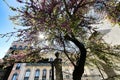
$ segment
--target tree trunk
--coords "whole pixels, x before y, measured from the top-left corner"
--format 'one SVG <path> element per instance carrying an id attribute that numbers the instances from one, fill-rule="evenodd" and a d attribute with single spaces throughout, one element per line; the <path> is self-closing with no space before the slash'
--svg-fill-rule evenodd
<path id="1" fill-rule="evenodd" d="M 84 72 L 84 68 L 86 59 L 86 55 L 87 53 L 84 45 L 80 42 L 74 37 L 73 36 L 71 37 L 68 35 L 66 35 L 67 40 L 71 41 L 79 48 L 80 52 L 81 53 L 79 58 L 78 61 L 77 61 L 75 66 L 74 67 L 73 76 L 73 80 L 81 80 L 82 76 Z"/>

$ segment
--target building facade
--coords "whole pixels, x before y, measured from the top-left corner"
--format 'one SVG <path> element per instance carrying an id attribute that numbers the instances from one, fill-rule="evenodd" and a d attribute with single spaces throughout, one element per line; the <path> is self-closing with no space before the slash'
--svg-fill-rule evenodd
<path id="1" fill-rule="evenodd" d="M 45 62 L 34 63 L 31 62 L 27 63 L 15 63 L 8 78 L 8 80 L 52 80 L 52 75 L 53 77 L 52 73 L 53 69 L 51 65 L 51 63 L 43 63 Z M 15 58 L 16 62 L 17 60 L 21 60 L 20 56 L 18 55 L 26 54 L 25 48 L 26 49 L 32 49 L 32 47 L 27 44 L 17 42 L 13 42 L 12 46 L 11 46 L 9 51 L 8 51 L 7 55 L 10 55 L 7 57 L 16 56 Z M 73 80 L 72 78 L 72 74 L 74 69 L 73 65 L 70 62 L 65 56 L 65 54 L 61 53 L 60 54 L 59 58 L 63 59 L 62 60 L 62 66 L 63 80 Z M 91 67 L 85 66 L 85 71 L 83 75 L 82 80 L 101 80 L 101 76 L 99 70 L 95 67 Z M 51 62 L 55 60 L 55 58 L 56 58 L 54 53 L 52 52 L 42 53 L 42 52 L 38 55 L 41 57 L 46 59 L 47 57 L 48 61 L 48 62 L 52 61 Z M 56 75 L 55 77 L 56 73 L 55 73 L 56 71 L 54 67 L 54 80 L 56 80 Z M 68 55 L 72 55 L 72 53 L 71 53 Z M 12 53 L 10 52 L 15 51 Z"/>
<path id="2" fill-rule="evenodd" d="M 49 63 L 15 63 L 13 68 L 9 76 L 8 80 L 52 80 L 52 73 L 51 64 Z M 63 69 L 63 80 L 72 80 L 72 74 L 71 76 L 73 69 L 73 67 L 69 66 L 65 66 L 61 69 Z M 55 80 L 55 73 L 54 74 L 54 80 Z M 54 71 L 55 72 L 55 68 Z"/>
<path id="3" fill-rule="evenodd" d="M 15 63 L 11 72 L 8 78 L 8 80 L 52 80 L 52 68 L 50 63 Z M 102 80 L 101 76 L 97 69 L 88 69 L 88 67 L 85 67 L 85 71 L 83 75 L 82 80 Z M 64 65 L 64 63 L 62 69 L 63 76 L 63 80 L 73 80 L 72 77 L 72 73 L 74 68 L 73 67 L 73 66 Z M 54 67 L 54 80 L 56 80 L 56 75 L 55 77 L 56 72 Z"/>

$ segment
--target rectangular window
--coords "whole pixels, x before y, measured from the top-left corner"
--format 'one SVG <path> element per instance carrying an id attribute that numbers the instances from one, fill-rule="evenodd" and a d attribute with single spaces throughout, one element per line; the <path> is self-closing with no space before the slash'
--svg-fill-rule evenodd
<path id="1" fill-rule="evenodd" d="M 42 80 L 46 80 L 47 70 L 45 69 L 44 68 L 42 76 Z"/>
<path id="2" fill-rule="evenodd" d="M 28 71 L 27 69 L 25 75 L 24 80 L 29 80 L 30 72 L 29 68 Z"/>
<path id="3" fill-rule="evenodd" d="M 39 80 L 40 70 L 36 70 L 34 80 Z"/>
<path id="4" fill-rule="evenodd" d="M 12 80 L 17 80 L 17 76 L 18 76 L 16 72 L 15 74 L 13 74 Z"/>
<path id="5" fill-rule="evenodd" d="M 19 62 L 16 66 L 16 70 L 19 70 L 21 66 L 21 64 Z"/>

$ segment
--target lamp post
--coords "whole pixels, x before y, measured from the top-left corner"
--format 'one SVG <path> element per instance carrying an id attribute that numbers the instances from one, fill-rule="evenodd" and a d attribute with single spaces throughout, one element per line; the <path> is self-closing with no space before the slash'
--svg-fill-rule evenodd
<path id="1" fill-rule="evenodd" d="M 54 63 L 55 62 L 51 61 L 52 73 L 52 80 L 54 80 Z"/>

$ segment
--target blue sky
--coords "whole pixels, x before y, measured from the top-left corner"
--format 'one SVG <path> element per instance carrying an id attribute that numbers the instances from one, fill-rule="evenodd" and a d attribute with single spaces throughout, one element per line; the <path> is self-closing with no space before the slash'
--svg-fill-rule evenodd
<path id="1" fill-rule="evenodd" d="M 9 20 L 9 16 L 12 15 L 16 14 L 14 13 L 16 12 L 11 11 L 8 7 L 3 1 L 4 0 L 0 0 L 0 35 L 2 33 L 3 34 L 9 32 L 15 31 L 13 28 L 16 26 L 12 23 L 13 22 Z M 8 38 L 4 37 L 5 38 L 0 38 L 0 59 L 4 57 L 5 54 L 9 48 L 11 44 L 15 39 L 15 37 L 11 37 L 11 39 L 7 42 L 6 42 Z M 10 5 L 14 6 L 18 5 L 15 1 L 17 0 L 6 0 Z"/>

